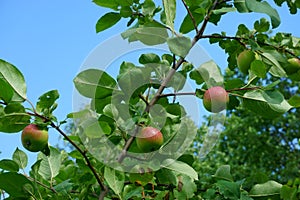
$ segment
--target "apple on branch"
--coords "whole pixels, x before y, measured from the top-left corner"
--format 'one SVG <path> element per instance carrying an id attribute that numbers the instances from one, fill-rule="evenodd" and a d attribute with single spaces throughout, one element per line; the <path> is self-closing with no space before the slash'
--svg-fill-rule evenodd
<path id="1" fill-rule="evenodd" d="M 21 139 L 23 147 L 29 151 L 34 152 L 42 151 L 43 150 L 47 147 L 48 141 L 48 131 L 46 130 L 40 129 L 37 125 L 33 124 L 29 124 L 24 128 L 22 132 Z"/>
<path id="2" fill-rule="evenodd" d="M 226 108 L 226 105 L 229 101 L 229 97 L 227 91 L 223 88 L 219 86 L 214 86 L 216 87 L 212 87 L 205 91 L 203 98 L 203 104 L 206 110 L 207 110 L 210 112 L 216 113 L 220 112 Z"/>
<path id="3" fill-rule="evenodd" d="M 145 153 L 154 151 L 159 149 L 163 143 L 163 136 L 159 129 L 152 127 L 145 127 L 141 129 L 141 130 L 138 134 L 136 139 L 137 145 L 140 150 Z"/>
<path id="4" fill-rule="evenodd" d="M 243 74 L 248 74 L 248 69 L 249 71 L 252 61 L 256 60 L 255 59 L 255 53 L 250 50 L 245 50 L 239 54 L 237 58 L 237 64 L 241 72 L 245 73 Z"/>

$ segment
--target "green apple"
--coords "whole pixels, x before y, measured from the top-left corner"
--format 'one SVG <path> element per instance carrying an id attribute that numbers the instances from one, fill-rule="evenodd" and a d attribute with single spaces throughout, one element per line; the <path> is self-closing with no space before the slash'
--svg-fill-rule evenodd
<path id="1" fill-rule="evenodd" d="M 239 54 L 237 58 L 237 64 L 241 72 L 245 74 L 248 74 L 248 69 L 249 71 L 252 61 L 256 60 L 255 59 L 255 53 L 250 50 L 245 50 Z"/>
<path id="2" fill-rule="evenodd" d="M 290 58 L 289 60 L 288 58 L 288 63 L 289 63 L 285 68 L 285 69 L 288 75 L 289 74 L 293 74 L 297 72 L 299 69 L 300 71 L 300 59 L 298 58 Z"/>
<path id="3" fill-rule="evenodd" d="M 203 98 L 203 104 L 206 110 L 211 111 L 209 112 L 217 113 L 225 109 L 226 107 L 226 105 L 229 101 L 229 96 L 226 90 L 223 88 L 219 86 L 214 86 L 216 87 L 212 87 L 205 91 Z"/>
<path id="4" fill-rule="evenodd" d="M 21 138 L 22 144 L 27 151 L 36 152 L 41 151 L 45 149 L 48 143 L 48 131 L 40 129 L 37 125 L 33 124 L 30 124 L 24 128 L 22 132 Z"/>
<path id="5" fill-rule="evenodd" d="M 138 134 L 136 139 L 137 145 L 140 150 L 145 153 L 154 151 L 159 149 L 163 143 L 163 136 L 159 129 L 152 127 L 145 127 L 141 129 L 141 130 Z"/>

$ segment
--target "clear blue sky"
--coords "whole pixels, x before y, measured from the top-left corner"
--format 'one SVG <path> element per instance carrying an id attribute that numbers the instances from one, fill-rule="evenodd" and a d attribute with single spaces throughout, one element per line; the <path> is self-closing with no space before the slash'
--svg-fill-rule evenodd
<path id="1" fill-rule="evenodd" d="M 120 22 L 117 26 L 99 34 L 95 33 L 95 25 L 97 21 L 107 10 L 95 5 L 90 1 L 55 0 L 49 1 L 42 0 L 38 1 L 34 0 L 21 1 L 17 0 L 2 0 L 0 3 L 0 58 L 5 60 L 17 66 L 24 75 L 27 85 L 28 92 L 27 95 L 30 100 L 35 103 L 38 97 L 45 92 L 56 88 L 60 93 L 59 106 L 55 113 L 60 120 L 64 119 L 66 115 L 72 111 L 73 80 L 87 55 L 100 43 L 108 39 L 113 35 L 118 34 L 124 30 L 126 22 Z M 219 26 L 209 25 L 206 32 L 208 34 L 216 32 L 224 31 L 230 34 L 234 34 L 237 26 L 241 23 L 248 24 L 252 29 L 252 23 L 262 17 L 269 17 L 265 15 L 238 14 L 233 13 L 222 18 Z M 299 20 L 299 14 L 292 16 L 289 13 L 287 7 L 277 8 L 281 17 L 282 23 L 276 31 L 291 32 L 296 36 L 300 37 Z M 20 140 L 20 133 L 14 134 L 8 134 L 0 133 L 0 159 L 6 158 L 10 158 L 16 146 L 23 150 Z M 226 56 L 220 48 L 216 45 L 209 45 L 207 41 L 201 41 L 200 43 L 212 58 L 222 67 L 226 66 Z M 59 134 L 54 131 L 50 131 L 50 143 L 54 146 L 57 142 L 57 135 Z M 28 152 L 31 164 L 35 161 L 35 153 Z M 186 11 L 181 9 L 177 16 L 181 19 L 185 16 Z M 179 5 L 182 1 L 177 1 Z"/>

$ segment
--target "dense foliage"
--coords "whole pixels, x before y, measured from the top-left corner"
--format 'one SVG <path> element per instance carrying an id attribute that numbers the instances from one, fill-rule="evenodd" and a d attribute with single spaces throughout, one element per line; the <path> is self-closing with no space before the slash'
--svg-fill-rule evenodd
<path id="1" fill-rule="evenodd" d="M 300 39 L 289 33 L 274 32 L 281 22 L 280 17 L 275 9 L 266 1 L 185 0 L 163 0 L 161 5 L 153 0 L 93 0 L 96 5 L 109 9 L 96 23 L 96 32 L 99 33 L 113 26 L 120 20 L 127 20 L 128 29 L 121 34 L 123 38 L 132 44 L 137 43 L 153 47 L 160 44 L 167 44 L 168 53 L 154 52 L 141 53 L 136 59 L 138 63 L 125 59 L 119 67 L 119 72 L 115 78 L 102 69 L 91 68 L 81 71 L 74 79 L 74 84 L 79 94 L 89 101 L 87 106 L 66 115 L 74 124 L 69 131 L 64 131 L 61 127 L 67 120 L 60 121 L 54 114 L 58 105 L 59 91 L 53 90 L 42 94 L 35 105 L 26 97 L 26 77 L 12 64 L 0 59 L 0 131 L 8 134 L 21 132 L 28 124 L 35 124 L 39 127 L 55 129 L 71 147 L 71 151 L 56 147 L 48 146 L 38 153 L 38 159 L 31 167 L 29 174 L 24 171 L 28 164 L 28 156 L 25 152 L 17 148 L 10 159 L 0 159 L 0 191 L 3 199 L 197 199 L 274 199 L 295 200 L 300 198 L 299 159 L 299 111 L 300 101 L 298 80 L 300 80 Z M 202 100 L 206 90 L 215 86 L 223 87 L 229 95 L 229 101 L 226 112 L 212 113 L 201 127 L 196 127 L 193 120 L 187 114 L 178 97 L 186 94 Z M 188 56 L 198 41 L 207 39 L 212 44 L 218 44 L 228 56 L 228 68 L 224 76 L 214 61 L 207 61 L 197 66 L 189 60 Z M 215 25 L 229 12 L 265 14 L 268 18 L 256 19 L 252 29 L 241 23 L 235 35 L 227 35 L 225 31 L 218 33 L 206 33 L 206 27 L 211 23 Z M 156 151 L 144 153 L 136 142 L 140 128 L 152 126 L 160 130 L 163 136 Z M 176 31 L 174 26 L 178 4 L 182 4 L 187 14 Z M 279 6 L 285 3 L 290 7 L 290 14 L 296 14 L 300 5 L 298 1 L 274 1 Z M 187 92 L 183 90 L 188 81 L 192 81 L 196 86 L 193 91 Z"/>

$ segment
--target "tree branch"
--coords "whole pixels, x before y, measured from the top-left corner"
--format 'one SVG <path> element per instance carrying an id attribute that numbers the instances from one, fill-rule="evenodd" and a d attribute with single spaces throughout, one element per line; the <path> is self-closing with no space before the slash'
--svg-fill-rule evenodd
<path id="1" fill-rule="evenodd" d="M 233 36 L 219 35 L 202 35 L 200 38 L 200 39 L 205 38 L 215 38 L 236 40 L 242 44 L 242 45 L 246 45 L 241 41 L 243 40 L 247 41 L 251 40 L 249 38 L 237 37 Z M 282 51 L 287 53 L 294 57 L 298 58 L 298 56 L 291 51 L 282 47 L 278 47 L 274 45 L 271 44 L 258 41 L 256 41 L 257 43 L 261 45 L 265 45 L 273 48 L 277 50 L 278 51 Z"/>
<path id="2" fill-rule="evenodd" d="M 167 75 L 158 89 L 156 93 L 145 109 L 145 112 L 149 112 L 152 106 L 157 102 L 165 88 L 174 75 L 175 73 L 185 60 L 182 56 L 177 62 L 169 71 Z M 196 44 L 203 34 L 204 32 L 213 10 L 216 8 L 218 1 L 219 0 L 215 0 L 213 5 L 210 10 L 206 16 L 200 29 L 195 36 L 192 41 L 191 49 L 195 44 Z M 118 159 L 118 162 L 121 163 L 127 155 L 127 152 L 137 134 L 138 134 L 139 128 L 137 125 L 133 134 L 127 141 L 125 144 L 121 154 Z"/>
<path id="3" fill-rule="evenodd" d="M 50 187 L 35 179 L 25 174 L 24 175 L 25 177 L 31 181 L 33 181 L 40 185 L 41 186 L 47 189 L 52 191 L 53 193 L 57 193 L 57 191 L 52 187 Z"/>
<path id="4" fill-rule="evenodd" d="M 176 93 L 162 94 L 161 93 L 160 98 L 172 96 L 189 96 L 190 95 L 194 96 L 197 94 L 194 92 L 183 92 L 181 93 Z"/>
<path id="5" fill-rule="evenodd" d="M 44 122 L 50 122 L 50 126 L 58 131 L 71 145 L 75 147 L 75 148 L 83 157 L 88 167 L 89 167 L 97 181 L 101 188 L 101 190 L 104 191 L 100 194 L 99 199 L 104 199 L 104 198 L 108 192 L 108 187 L 103 183 L 95 169 L 91 163 L 87 155 L 86 156 L 86 151 L 83 150 L 66 135 L 66 133 L 60 129 L 60 127 L 54 124 L 54 122 L 47 118 L 35 112 L 36 113 L 27 113 L 32 116 L 38 117 L 44 120 Z"/>

